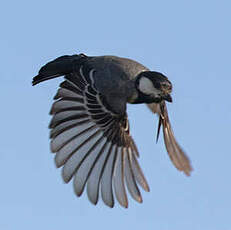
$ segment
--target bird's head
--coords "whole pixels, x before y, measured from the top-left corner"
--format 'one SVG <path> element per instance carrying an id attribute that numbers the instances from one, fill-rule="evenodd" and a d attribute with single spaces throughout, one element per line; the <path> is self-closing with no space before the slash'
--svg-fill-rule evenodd
<path id="1" fill-rule="evenodd" d="M 168 78 L 161 73 L 152 71 L 145 71 L 143 72 L 142 72 L 136 77 L 135 82 L 135 86 L 138 93 L 138 97 L 132 102 L 135 103 L 159 103 L 164 100 L 169 101 L 167 102 L 172 102 L 172 97 L 169 95 L 172 91 L 172 85 Z"/>

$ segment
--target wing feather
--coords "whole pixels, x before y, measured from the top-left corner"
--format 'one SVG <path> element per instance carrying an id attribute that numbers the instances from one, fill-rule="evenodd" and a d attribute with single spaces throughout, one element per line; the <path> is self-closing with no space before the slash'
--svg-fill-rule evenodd
<path id="1" fill-rule="evenodd" d="M 124 207 L 128 207 L 128 200 L 125 185 L 133 198 L 138 202 L 142 202 L 142 198 L 137 183 L 147 191 L 149 190 L 147 183 L 143 175 L 136 158 L 139 156 L 138 150 L 129 132 L 129 125 L 126 110 L 119 114 L 114 112 L 110 105 L 106 100 L 106 97 L 97 90 L 94 83 L 94 76 L 95 70 L 90 68 L 86 65 L 80 63 L 85 63 L 86 56 L 82 55 L 78 56 L 74 55 L 73 57 L 65 56 L 57 59 L 47 64 L 34 79 L 33 84 L 35 84 L 65 74 L 65 81 L 60 84 L 60 87 L 54 97 L 54 102 L 49 113 L 53 116 L 49 125 L 51 142 L 50 144 L 51 150 L 55 155 L 55 162 L 57 167 L 62 167 L 62 175 L 63 179 L 67 184 L 73 177 L 74 190 L 77 196 L 81 196 L 86 185 L 89 200 L 95 205 L 98 201 L 100 188 L 101 190 L 101 197 L 105 204 L 110 207 L 114 207 L 114 194 L 119 203 Z"/>

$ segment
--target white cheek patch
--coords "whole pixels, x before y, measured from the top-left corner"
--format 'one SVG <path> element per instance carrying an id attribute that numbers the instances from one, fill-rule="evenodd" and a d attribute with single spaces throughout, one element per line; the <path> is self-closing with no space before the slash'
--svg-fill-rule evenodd
<path id="1" fill-rule="evenodd" d="M 153 85 L 152 81 L 145 77 L 141 77 L 139 83 L 139 90 L 143 93 L 147 95 L 158 95 L 160 92 L 160 90 L 156 89 Z"/>

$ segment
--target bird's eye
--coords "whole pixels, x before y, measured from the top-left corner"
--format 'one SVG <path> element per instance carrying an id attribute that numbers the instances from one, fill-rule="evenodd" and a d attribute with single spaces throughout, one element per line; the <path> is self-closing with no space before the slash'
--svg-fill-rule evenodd
<path id="1" fill-rule="evenodd" d="M 161 86 L 159 82 L 155 82 L 155 87 L 156 89 L 160 89 Z"/>

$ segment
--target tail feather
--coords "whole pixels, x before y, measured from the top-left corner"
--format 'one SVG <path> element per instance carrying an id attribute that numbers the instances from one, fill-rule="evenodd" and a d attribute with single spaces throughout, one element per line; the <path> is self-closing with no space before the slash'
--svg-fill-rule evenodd
<path id="1" fill-rule="evenodd" d="M 49 62 L 41 68 L 38 75 L 33 78 L 32 85 L 35 85 L 41 82 L 61 76 L 65 75 L 73 71 L 73 64 L 76 63 L 81 62 L 81 60 L 85 59 L 86 56 L 82 54 L 78 55 L 68 55 L 62 56 L 50 62 Z"/>

